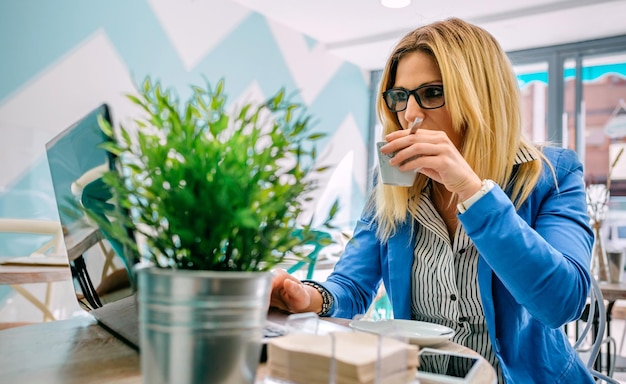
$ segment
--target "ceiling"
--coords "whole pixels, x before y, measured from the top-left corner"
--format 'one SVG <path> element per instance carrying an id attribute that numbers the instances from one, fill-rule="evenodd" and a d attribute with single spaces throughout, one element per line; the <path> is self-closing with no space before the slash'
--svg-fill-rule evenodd
<path id="1" fill-rule="evenodd" d="M 410 6 L 400 9 L 384 8 L 378 0 L 234 0 L 234 1 L 260 13 L 269 18 L 307 35 L 324 45 L 330 52 L 367 70 L 381 69 L 390 51 L 402 35 L 420 25 L 454 16 L 467 20 L 483 27 L 495 36 L 506 51 L 510 51 L 622 35 L 626 35 L 626 0 L 438 0 L 413 0 Z"/>

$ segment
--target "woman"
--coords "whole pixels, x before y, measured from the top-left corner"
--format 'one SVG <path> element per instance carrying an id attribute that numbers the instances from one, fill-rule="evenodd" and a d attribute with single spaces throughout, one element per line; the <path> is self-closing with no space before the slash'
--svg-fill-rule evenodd
<path id="1" fill-rule="evenodd" d="M 292 312 L 314 311 L 322 315 L 349 318 L 368 310 L 382 278 L 396 318 L 435 322 L 455 329 L 453 341 L 480 352 L 495 368 L 501 383 L 576 383 L 594 382 L 560 328 L 582 314 L 590 284 L 589 265 L 593 236 L 588 223 L 582 167 L 573 151 L 551 147 L 537 148 L 522 137 L 520 103 L 516 77 L 504 52 L 494 38 L 484 30 L 456 18 L 420 27 L 406 35 L 395 48 L 384 69 L 377 108 L 387 143 L 381 151 L 386 154 L 397 152 L 390 165 L 417 172 L 413 187 L 388 186 L 379 181 L 355 230 L 354 237 L 326 282 L 299 281 L 283 272 L 277 272 L 273 283 L 272 306 Z M 413 134 L 410 129 L 415 122 L 417 129 Z"/>

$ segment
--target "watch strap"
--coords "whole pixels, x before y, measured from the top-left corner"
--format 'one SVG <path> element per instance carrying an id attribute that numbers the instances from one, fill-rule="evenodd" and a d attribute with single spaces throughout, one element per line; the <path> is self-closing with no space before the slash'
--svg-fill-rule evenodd
<path id="1" fill-rule="evenodd" d="M 487 179 L 483 179 L 481 187 L 476 193 L 466 200 L 456 205 L 459 213 L 464 213 L 472 205 L 482 197 L 488 193 L 495 185 L 494 181 Z"/>

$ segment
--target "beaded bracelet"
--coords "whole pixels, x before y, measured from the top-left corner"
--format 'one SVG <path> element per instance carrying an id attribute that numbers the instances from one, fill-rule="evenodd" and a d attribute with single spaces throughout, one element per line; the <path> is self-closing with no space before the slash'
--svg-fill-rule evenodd
<path id="1" fill-rule="evenodd" d="M 316 282 L 308 280 L 304 280 L 306 281 L 302 281 L 303 284 L 314 288 L 321 294 L 322 298 L 322 307 L 321 311 L 317 313 L 319 317 L 320 316 L 324 316 L 329 312 L 333 305 L 334 301 L 333 297 L 327 289 L 320 284 Z"/>

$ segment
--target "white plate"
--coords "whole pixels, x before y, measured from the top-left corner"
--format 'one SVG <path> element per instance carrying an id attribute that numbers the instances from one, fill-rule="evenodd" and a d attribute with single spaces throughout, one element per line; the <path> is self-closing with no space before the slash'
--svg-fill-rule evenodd
<path id="1" fill-rule="evenodd" d="M 394 335 L 402 337 L 406 337 L 411 344 L 416 344 L 420 346 L 429 346 L 438 344 L 449 340 L 455 333 L 453 329 L 437 324 L 427 322 L 408 320 L 385 320 L 377 321 L 353 320 L 348 325 L 354 329 L 372 333 Z"/>

